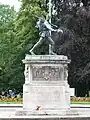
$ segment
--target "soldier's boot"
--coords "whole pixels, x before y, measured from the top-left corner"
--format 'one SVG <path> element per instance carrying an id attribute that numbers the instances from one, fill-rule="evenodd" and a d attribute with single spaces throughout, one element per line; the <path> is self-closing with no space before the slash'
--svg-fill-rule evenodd
<path id="1" fill-rule="evenodd" d="M 57 55 L 57 54 L 52 51 L 52 55 Z"/>
<path id="2" fill-rule="evenodd" d="M 31 54 L 31 55 L 35 55 L 32 49 L 29 51 Z"/>

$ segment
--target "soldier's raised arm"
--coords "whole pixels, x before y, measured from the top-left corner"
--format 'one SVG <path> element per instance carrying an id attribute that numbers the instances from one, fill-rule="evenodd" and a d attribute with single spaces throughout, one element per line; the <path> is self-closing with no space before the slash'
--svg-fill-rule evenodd
<path id="1" fill-rule="evenodd" d="M 44 24 L 46 27 L 47 28 L 51 31 L 56 31 L 56 30 L 52 28 L 51 24 L 49 24 L 49 22 L 45 20 Z"/>
<path id="2" fill-rule="evenodd" d="M 63 30 L 59 29 L 61 28 L 57 29 L 53 29 L 51 25 L 52 24 L 47 23 L 49 22 L 47 21 L 44 22 L 45 25 L 50 31 L 59 32 L 63 33 Z"/>

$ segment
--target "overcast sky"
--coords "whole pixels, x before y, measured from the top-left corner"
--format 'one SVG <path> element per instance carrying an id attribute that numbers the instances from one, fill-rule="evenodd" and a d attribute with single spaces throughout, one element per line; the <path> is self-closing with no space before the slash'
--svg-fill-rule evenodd
<path id="1" fill-rule="evenodd" d="M 17 1 L 19 0 L 0 0 L 0 3 L 7 4 L 11 6 L 15 5 L 14 6 L 17 11 L 20 7 L 20 2 Z"/>

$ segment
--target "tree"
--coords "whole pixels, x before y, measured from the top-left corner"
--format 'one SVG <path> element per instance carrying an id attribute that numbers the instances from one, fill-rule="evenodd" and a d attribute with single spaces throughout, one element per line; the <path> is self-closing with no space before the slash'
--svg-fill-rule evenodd
<path id="1" fill-rule="evenodd" d="M 54 19 L 54 22 L 56 22 L 58 26 L 62 27 L 64 34 L 59 36 L 55 41 L 56 41 L 56 50 L 57 54 L 61 54 L 68 55 L 68 56 L 71 60 L 72 61 L 70 66 L 69 67 L 69 81 L 68 81 L 71 87 L 75 87 L 77 92 L 76 95 L 79 96 L 85 96 L 87 89 L 89 89 L 90 88 L 89 84 L 90 82 L 89 78 L 90 74 L 89 68 L 90 54 L 90 34 L 89 36 L 90 30 L 90 9 L 89 0 L 82 0 L 83 6 L 81 6 L 81 1 L 79 0 L 66 0 L 62 1 L 58 0 L 56 1 L 54 0 L 55 8 L 56 6 L 57 16 L 53 16 L 56 17 L 52 19 Z"/>
<path id="2" fill-rule="evenodd" d="M 13 53 L 14 52 L 13 45 L 13 41 L 15 34 L 14 36 L 13 26 L 14 28 L 13 19 L 15 19 L 16 13 L 16 11 L 15 13 L 13 6 L 11 9 L 10 6 L 6 5 L 0 5 L 0 89 L 1 91 L 4 87 L 6 89 L 8 85 L 8 78 L 11 64 L 13 56 L 12 52 Z"/>
<path id="3" fill-rule="evenodd" d="M 69 79 L 68 81 L 71 87 L 79 88 L 79 93 L 78 91 L 77 96 L 84 96 L 87 89 L 87 84 L 89 81 L 89 77 L 88 79 L 89 73 L 90 72 L 86 72 L 83 77 L 83 72 L 80 72 L 84 70 L 84 72 L 88 70 L 89 68 L 85 67 L 89 64 L 90 59 L 89 36 L 89 23 L 90 25 L 89 18 L 89 10 L 88 3 L 85 7 L 86 4 L 82 0 L 83 6 L 81 6 L 81 1 L 79 0 L 64 0 L 63 2 L 60 0 L 53 0 L 53 5 L 54 3 L 57 13 L 57 15 L 52 17 L 54 18 L 51 20 L 56 24 L 63 29 L 64 33 L 63 35 L 61 34 L 54 33 L 52 34 L 53 38 L 55 41 L 55 49 L 57 54 L 63 54 L 68 56 L 72 61 L 69 67 Z M 22 0 L 22 5 L 15 23 L 16 34 L 18 38 L 17 42 L 16 40 L 17 49 L 18 53 L 16 57 L 15 62 L 12 67 L 13 71 L 15 68 L 16 70 L 17 72 L 19 69 L 18 76 L 22 76 L 19 73 L 23 72 L 24 68 L 22 68 L 21 60 L 24 58 L 24 54 L 30 52 L 28 52 L 34 43 L 35 44 L 39 37 L 38 35 L 38 31 L 35 28 L 35 24 L 36 20 L 34 16 L 33 18 L 34 15 L 43 16 L 46 14 L 45 11 L 49 12 L 45 8 L 43 4 L 43 0 L 42 1 L 38 0 Z M 19 81 L 19 85 L 21 83 L 19 77 L 17 78 L 15 77 L 16 81 Z M 12 77 L 13 75 L 14 77 L 15 72 L 14 70 Z M 16 65 L 18 67 L 20 68 L 18 69 L 16 69 Z M 23 76 L 20 78 L 22 79 L 25 77 Z M 45 2 L 47 3 L 49 1 L 48 0 Z M 83 85 L 84 83 L 85 87 Z M 43 51 L 42 49 L 41 52 Z"/>
<path id="4" fill-rule="evenodd" d="M 11 7 L 8 5 L 6 5 L 0 4 L 0 23 L 5 24 L 9 22 L 10 20 L 15 19 L 16 13 L 13 7 L 9 8 Z"/>
<path id="5" fill-rule="evenodd" d="M 62 54 L 66 55 L 70 58 L 72 62 L 69 66 L 69 77 L 68 81 L 71 87 L 75 87 L 76 89 L 76 95 L 79 96 L 85 96 L 86 91 L 90 88 L 89 84 L 87 83 L 90 83 L 89 77 L 90 77 L 90 47 L 90 34 L 89 36 L 90 30 L 90 15 L 89 0 L 62 0 L 53 0 L 57 14 L 53 16 L 52 21 L 53 23 L 59 25 L 57 26 L 62 28 L 64 33 L 62 34 L 53 33 L 52 36 L 55 42 L 55 50 L 57 54 Z M 1 75 L 0 77 L 1 83 L 0 85 L 3 86 L 8 89 L 10 88 L 22 91 L 22 87 L 24 82 L 24 74 L 23 76 L 24 66 L 22 62 L 22 60 L 28 52 L 29 55 L 29 50 L 31 49 L 32 45 L 36 43 L 38 41 L 39 37 L 38 31 L 35 27 L 36 21 L 36 19 L 34 15 L 37 15 L 45 18 L 46 12 L 48 12 L 47 5 L 43 4 L 44 0 L 22 0 L 22 4 L 17 16 L 15 13 L 16 18 L 16 20 L 11 13 L 13 12 L 10 12 L 10 16 L 12 16 L 7 19 L 8 18 L 4 16 L 6 18 L 2 19 L 1 20 L 0 25 L 1 23 L 0 32 L 0 52 L 2 57 L 0 59 L 0 71 Z M 37 48 L 35 52 L 40 54 L 40 53 L 44 54 L 43 49 L 46 50 L 47 53 L 47 46 L 46 48 L 42 46 L 42 50 Z M 13 11 L 12 8 L 9 10 Z M 48 0 L 45 1 L 47 2 L 48 4 Z M 1 12 L 4 14 L 6 13 Z"/>
<path id="6" fill-rule="evenodd" d="M 11 71 L 9 77 L 9 84 L 10 88 L 12 85 L 12 89 L 15 88 L 17 90 L 22 91 L 22 87 L 24 83 L 25 79 L 24 81 L 24 65 L 21 60 L 25 58 L 25 54 L 29 53 L 30 48 L 35 44 L 39 37 L 39 35 L 37 29 L 35 27 L 36 23 L 36 19 L 34 15 L 37 15 L 43 17 L 46 13 L 43 7 L 42 1 L 40 0 L 22 0 L 22 2 L 20 10 L 18 13 L 17 18 L 16 17 L 14 24 L 15 26 L 14 31 L 15 29 L 15 33 L 17 40 L 14 40 L 14 44 L 16 47 L 17 54 L 16 52 L 16 54 L 14 53 L 15 58 L 12 64 L 11 65 Z"/>
<path id="7" fill-rule="evenodd" d="M 2 90 L 3 88 L 8 90 L 9 89 L 15 89 L 21 91 L 22 91 L 22 87 L 24 82 L 24 66 L 22 62 L 22 58 L 23 60 L 25 56 L 25 53 L 29 53 L 29 51 L 33 44 L 38 40 L 37 38 L 39 37 L 37 29 L 35 29 L 36 19 L 34 15 L 43 16 L 41 17 L 45 16 L 46 12 L 45 13 L 44 7 L 42 3 L 44 1 L 38 0 L 22 0 L 22 3 L 20 11 L 18 12 L 19 13 L 14 15 L 12 11 L 13 8 L 10 9 L 9 7 L 8 9 L 6 8 L 10 6 L 5 6 L 0 8 L 6 9 L 2 11 L 2 27 L 1 31 L 3 31 L 2 38 L 3 36 L 3 41 L 1 37 L 1 46 L 0 50 L 2 58 L 1 59 L 0 69 L 1 75 L 0 77 L 1 81 L 1 89 Z M 4 28 L 5 25 L 5 30 Z M 5 11 L 7 12 L 4 12 Z M 6 24 L 3 24 L 4 23 Z"/>

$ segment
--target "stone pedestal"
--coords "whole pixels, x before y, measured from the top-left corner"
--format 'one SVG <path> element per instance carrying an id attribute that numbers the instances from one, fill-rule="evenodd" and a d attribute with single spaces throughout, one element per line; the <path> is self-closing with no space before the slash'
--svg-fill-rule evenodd
<path id="1" fill-rule="evenodd" d="M 25 70 L 24 75 L 25 73 L 25 83 L 23 87 L 23 110 L 29 112 L 29 114 L 64 114 L 66 110 L 70 108 L 70 101 L 69 86 L 67 82 L 68 72 L 68 65 L 70 62 L 70 60 L 68 60 L 67 56 L 59 55 L 26 55 L 25 60 L 23 60 L 23 62 L 25 65 Z"/>

